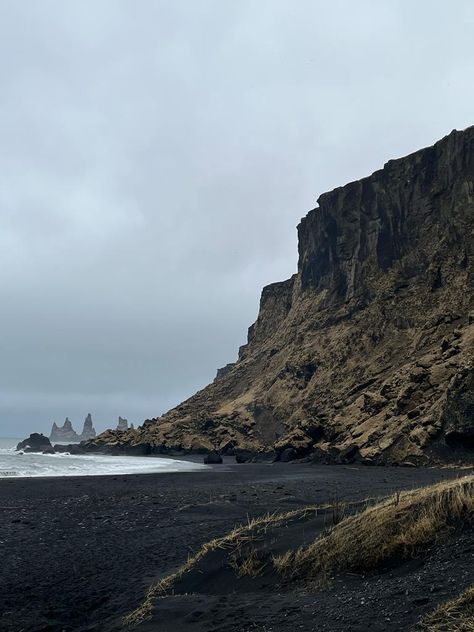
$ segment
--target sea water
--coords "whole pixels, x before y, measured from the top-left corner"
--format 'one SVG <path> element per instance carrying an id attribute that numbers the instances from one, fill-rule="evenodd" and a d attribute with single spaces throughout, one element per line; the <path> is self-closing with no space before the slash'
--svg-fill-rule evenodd
<path id="1" fill-rule="evenodd" d="M 134 457 L 99 455 L 72 455 L 59 453 L 53 455 L 37 453 L 20 453 L 15 450 L 16 446 L 21 439 L 9 438 L 0 438 L 0 478 L 27 477 L 85 476 L 100 475 L 145 473 L 160 472 L 165 473 L 169 472 L 192 471 L 204 469 L 208 466 L 195 463 L 159 457 Z"/>

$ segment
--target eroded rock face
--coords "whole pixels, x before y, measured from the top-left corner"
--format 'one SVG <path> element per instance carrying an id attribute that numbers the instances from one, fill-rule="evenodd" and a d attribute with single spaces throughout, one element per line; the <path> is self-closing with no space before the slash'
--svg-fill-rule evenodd
<path id="1" fill-rule="evenodd" d="M 80 442 L 80 436 L 76 432 L 72 426 L 72 423 L 67 416 L 64 423 L 60 428 L 54 421 L 49 439 L 53 442 L 55 441 L 62 442 Z"/>
<path id="2" fill-rule="evenodd" d="M 465 456 L 472 447 L 472 359 L 474 355 L 474 127 L 461 132 L 455 131 L 433 146 L 389 163 L 369 177 L 324 194 L 298 227 L 298 273 L 288 280 L 264 288 L 257 322 L 249 328 L 248 341 L 240 350 L 238 361 L 219 375 L 213 383 L 162 417 L 147 421 L 137 430 L 98 436 L 97 442 L 148 443 L 152 450 L 178 449 L 188 451 L 197 446 L 208 450 L 266 452 L 303 457 L 310 453 L 338 461 L 420 463 L 432 459 L 456 460 L 460 443 Z"/>
<path id="3" fill-rule="evenodd" d="M 457 374 L 448 391 L 446 403 L 444 407 L 442 419 L 445 429 L 445 437 L 447 445 L 453 448 L 468 451 L 474 451 L 474 364 L 471 364 L 462 371 Z"/>
<path id="4" fill-rule="evenodd" d="M 226 364 L 224 367 L 217 369 L 215 380 L 217 380 L 221 379 L 227 375 L 232 369 L 235 365 L 235 362 L 234 362 Z"/>

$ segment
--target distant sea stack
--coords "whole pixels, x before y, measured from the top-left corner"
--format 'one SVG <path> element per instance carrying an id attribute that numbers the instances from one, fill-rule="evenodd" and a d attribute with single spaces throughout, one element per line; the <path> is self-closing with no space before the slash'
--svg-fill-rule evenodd
<path id="1" fill-rule="evenodd" d="M 54 421 L 52 428 L 50 436 L 50 442 L 80 442 L 80 437 L 73 428 L 71 422 L 67 416 L 64 423 L 60 428 Z"/>
<path id="2" fill-rule="evenodd" d="M 80 436 L 80 441 L 84 441 L 92 439 L 96 437 L 96 431 L 93 425 L 91 414 L 89 413 L 86 417 L 84 423 L 83 430 Z"/>
<path id="3" fill-rule="evenodd" d="M 239 350 L 238 361 L 221 369 L 213 383 L 162 416 L 147 421 L 135 431 L 107 432 L 94 439 L 98 445 L 143 446 L 152 452 L 215 450 L 247 460 L 261 450 L 282 461 L 303 457 L 325 462 L 396 463 L 463 462 L 474 461 L 474 126 L 462 131 L 454 131 L 434 145 L 397 160 L 392 160 L 370 176 L 325 193 L 298 225 L 298 269 L 290 279 L 263 288 L 258 318 L 249 330 L 247 343 Z"/>
<path id="4" fill-rule="evenodd" d="M 128 420 L 119 416 L 116 430 L 122 432 L 128 430 Z"/>
<path id="5" fill-rule="evenodd" d="M 90 440 L 96 438 L 96 431 L 93 425 L 91 414 L 89 413 L 86 417 L 84 423 L 82 433 L 78 434 L 74 429 L 71 422 L 67 416 L 66 419 L 62 427 L 58 427 L 56 423 L 53 423 L 50 438 L 50 442 L 71 442 L 71 443 Z"/>

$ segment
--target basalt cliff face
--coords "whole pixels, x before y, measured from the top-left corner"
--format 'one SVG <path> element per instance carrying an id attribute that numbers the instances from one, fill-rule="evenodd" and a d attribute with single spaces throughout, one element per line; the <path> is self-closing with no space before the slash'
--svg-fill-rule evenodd
<path id="1" fill-rule="evenodd" d="M 312 454 L 319 458 L 393 462 L 435 460 L 454 461 L 474 453 L 474 127 L 461 132 L 455 131 L 431 147 L 388 163 L 373 175 L 325 194 L 298 226 L 299 251 L 298 272 L 290 279 L 263 289 L 257 321 L 249 328 L 248 343 L 240 349 L 238 361 L 222 370 L 212 384 L 161 417 L 147 421 L 137 430 L 99 435 L 96 445 L 144 446 L 147 451 L 216 449 L 226 453 L 238 449 L 270 451 L 286 459 Z"/>

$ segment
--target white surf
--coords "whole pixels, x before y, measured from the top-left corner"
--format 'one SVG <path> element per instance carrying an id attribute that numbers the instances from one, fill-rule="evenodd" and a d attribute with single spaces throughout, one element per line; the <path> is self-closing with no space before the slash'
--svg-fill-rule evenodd
<path id="1" fill-rule="evenodd" d="M 196 463 L 160 457 L 136 457 L 97 455 L 76 455 L 62 454 L 46 455 L 34 453 L 18 453 L 15 449 L 19 439 L 0 438 L 0 478 L 31 477 L 51 477 L 113 475 L 160 472 L 165 473 L 172 472 L 195 471 L 205 469 L 207 466 Z"/>

